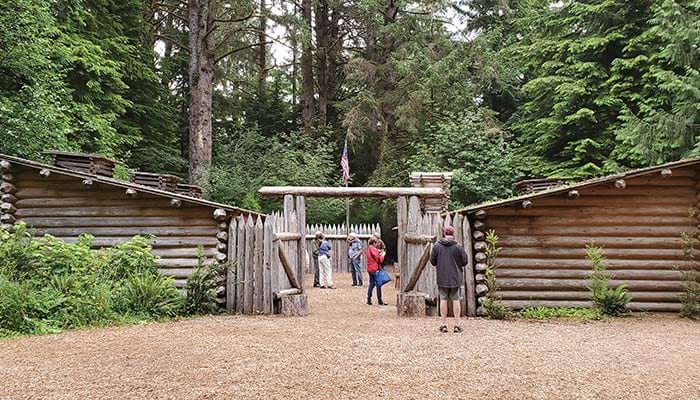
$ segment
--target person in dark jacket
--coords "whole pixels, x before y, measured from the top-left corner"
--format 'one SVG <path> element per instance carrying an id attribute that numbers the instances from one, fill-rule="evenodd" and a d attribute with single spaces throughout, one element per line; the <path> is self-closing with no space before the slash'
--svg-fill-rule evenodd
<path id="1" fill-rule="evenodd" d="M 432 265 L 436 266 L 437 270 L 437 281 L 440 299 L 440 306 L 441 322 L 440 331 L 444 333 L 448 332 L 447 323 L 448 301 L 453 301 L 453 311 L 455 320 L 454 333 L 461 333 L 462 329 L 460 325 L 461 301 L 460 289 L 464 284 L 464 267 L 468 261 L 468 257 L 464 248 L 454 240 L 455 229 L 451 226 L 447 226 L 443 228 L 444 238 L 434 245 L 431 254 L 430 260 Z"/>
<path id="2" fill-rule="evenodd" d="M 319 247 L 322 241 L 323 233 L 316 230 L 314 239 L 311 244 L 312 256 L 312 265 L 314 276 L 314 282 L 313 287 L 320 287 L 319 262 Z"/>

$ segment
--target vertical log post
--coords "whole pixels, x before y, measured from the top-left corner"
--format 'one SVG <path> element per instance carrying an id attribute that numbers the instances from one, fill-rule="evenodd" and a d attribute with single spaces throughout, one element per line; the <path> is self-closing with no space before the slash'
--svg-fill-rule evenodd
<path id="1" fill-rule="evenodd" d="M 216 209 L 213 213 L 213 217 L 217 223 L 218 229 L 216 237 L 218 242 L 217 245 L 217 252 L 215 256 L 216 262 L 222 264 L 227 262 L 228 258 L 229 237 L 228 228 L 228 223 L 229 217 L 226 211 L 222 209 Z M 226 293 L 227 283 L 229 276 L 228 271 L 221 277 L 220 281 L 221 285 L 217 289 L 217 302 L 224 304 L 229 311 L 229 297 Z"/>

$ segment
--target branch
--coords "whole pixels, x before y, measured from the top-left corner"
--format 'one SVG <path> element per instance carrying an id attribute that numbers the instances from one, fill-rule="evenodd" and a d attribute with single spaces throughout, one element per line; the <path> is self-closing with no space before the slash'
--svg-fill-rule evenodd
<path id="1" fill-rule="evenodd" d="M 185 46 L 173 38 L 169 36 L 161 34 L 156 33 L 155 35 L 154 33 L 154 37 L 158 39 L 166 40 L 175 45 L 181 49 L 189 53 L 189 47 Z"/>
<path id="2" fill-rule="evenodd" d="M 254 17 L 259 17 L 262 15 L 256 15 L 255 11 L 251 11 L 247 16 L 241 18 L 237 18 L 221 19 L 221 17 L 214 18 L 215 23 L 216 22 L 225 23 L 234 23 L 241 22 L 245 21 Z"/>
<path id="3" fill-rule="evenodd" d="M 264 42 L 260 43 L 255 43 L 234 49 L 230 51 L 215 59 L 214 64 L 218 63 L 218 62 L 227 57 L 235 53 L 240 51 L 258 46 L 269 45 L 267 44 L 272 44 L 272 42 Z"/>

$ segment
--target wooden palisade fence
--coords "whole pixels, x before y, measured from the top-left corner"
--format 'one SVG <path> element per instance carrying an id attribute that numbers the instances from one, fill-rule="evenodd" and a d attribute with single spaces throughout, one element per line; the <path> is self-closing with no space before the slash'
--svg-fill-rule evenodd
<path id="1" fill-rule="evenodd" d="M 226 305 L 227 311 L 245 314 L 265 314 L 308 315 L 308 306 L 303 284 L 305 236 L 305 201 L 303 197 L 286 196 L 284 202 L 284 210 L 263 218 L 259 216 L 239 216 L 231 221 L 228 233 L 228 258 L 231 262 L 227 271 Z"/>
<path id="2" fill-rule="evenodd" d="M 436 269 L 429 263 L 429 257 L 433 242 L 442 237 L 442 230 L 443 226 L 451 225 L 455 227 L 455 240 L 462 245 L 469 253 L 472 247 L 471 242 L 470 226 L 466 218 L 459 214 L 454 217 L 436 212 L 424 212 L 421 208 L 420 198 L 415 195 L 409 198 L 399 197 L 397 201 L 397 220 L 399 235 L 398 246 L 399 262 L 401 266 L 400 275 L 401 287 L 397 302 L 397 310 L 400 315 L 412 316 L 429 315 L 437 315 L 438 291 L 436 281 Z M 465 285 L 462 289 L 462 315 L 476 316 L 476 303 L 474 274 L 470 256 L 470 261 L 464 270 Z"/>
<path id="3" fill-rule="evenodd" d="M 340 225 L 311 225 L 307 226 L 307 253 L 310 258 L 312 253 L 311 248 L 315 232 L 320 231 L 324 233 L 326 240 L 330 242 L 332 248 L 335 253 L 331 260 L 332 270 L 335 272 L 350 272 L 349 267 L 347 254 L 348 250 L 348 245 L 346 232 L 354 232 L 358 235 L 358 239 L 362 242 L 363 250 L 367 249 L 369 240 L 373 233 L 377 233 L 381 236 L 381 229 L 379 224 L 351 224 L 349 231 L 346 228 L 345 224 Z M 366 258 L 363 251 L 361 266 L 363 273 L 366 272 Z M 313 260 L 309 258 L 306 271 L 308 273 L 313 272 L 312 268 Z"/>

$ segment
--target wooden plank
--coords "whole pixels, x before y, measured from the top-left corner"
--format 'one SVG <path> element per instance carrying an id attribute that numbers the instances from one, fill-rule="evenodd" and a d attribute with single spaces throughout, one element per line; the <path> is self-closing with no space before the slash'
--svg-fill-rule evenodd
<path id="1" fill-rule="evenodd" d="M 306 204 L 304 196 L 300 195 L 296 197 L 296 207 L 298 219 L 298 228 L 301 235 L 301 239 L 298 245 L 299 250 L 300 264 L 298 275 L 300 279 L 299 283 L 302 289 L 305 285 L 305 273 L 307 260 L 310 260 L 307 253 L 306 238 L 307 233 L 306 226 Z"/>
<path id="2" fill-rule="evenodd" d="M 294 270 L 293 266 L 290 262 L 284 250 L 280 248 L 279 252 L 279 256 L 281 264 L 285 272 L 291 286 L 291 287 L 302 290 L 294 274 Z"/>
<path id="3" fill-rule="evenodd" d="M 585 259 L 587 250 L 583 247 L 572 248 L 532 247 L 509 247 L 503 247 L 499 253 L 499 257 L 504 258 L 522 258 L 545 259 L 562 260 L 573 259 L 578 260 Z M 649 249 L 604 248 L 604 252 L 606 256 L 613 259 L 650 260 L 673 260 L 684 261 L 685 259 L 683 252 L 680 248 L 674 249 L 648 248 Z M 700 249 L 695 251 L 696 259 L 700 259 Z"/>
<path id="4" fill-rule="evenodd" d="M 238 218 L 232 218 L 229 225 L 229 243 L 227 255 L 229 262 L 226 273 L 226 310 L 230 313 L 235 311 L 236 295 L 236 287 L 237 289 L 236 281 L 237 277 L 236 275 L 237 249 L 238 237 L 237 239 L 238 229 Z"/>
<path id="5" fill-rule="evenodd" d="M 134 205 L 126 207 L 104 207 L 100 206 L 92 207 L 81 207 L 77 208 L 73 207 L 49 208 L 20 208 L 17 213 L 17 216 L 22 218 L 29 217 L 49 217 L 53 218 L 62 217 L 154 217 L 166 217 L 170 216 L 187 217 L 199 217 L 204 218 L 208 213 L 206 209 L 192 208 L 185 208 L 175 209 L 168 204 L 167 207 L 160 208 L 160 207 L 153 208 L 146 205 L 142 206 Z M 136 201 L 131 204 L 137 204 Z"/>
<path id="6" fill-rule="evenodd" d="M 272 278 L 271 269 L 273 266 L 272 253 L 273 227 L 269 217 L 264 223 L 263 248 L 264 269 L 263 280 L 263 312 L 266 314 L 272 314 L 273 310 L 272 285 Z"/>
<path id="7" fill-rule="evenodd" d="M 93 236 L 126 237 L 130 237 L 138 235 L 155 235 L 160 237 L 167 236 L 174 236 L 178 237 L 187 236 L 215 236 L 218 232 L 217 227 L 194 227 L 168 226 L 166 227 L 93 227 L 69 228 L 50 228 L 36 227 L 36 234 L 40 236 L 48 234 L 58 237 L 71 237 L 78 236 L 82 234 L 92 234 Z"/>
<path id="8" fill-rule="evenodd" d="M 252 216 L 247 219 L 245 229 L 245 271 L 244 294 L 244 314 L 252 314 L 254 310 L 254 280 L 255 266 L 254 262 L 255 246 L 255 234 L 253 220 Z"/>
<path id="9" fill-rule="evenodd" d="M 265 268 L 264 257 L 264 229 L 261 217 L 258 216 L 255 227 L 255 245 L 254 264 L 255 268 L 254 287 L 254 304 L 256 313 L 264 313 L 264 272 Z"/>
<path id="10" fill-rule="evenodd" d="M 431 247 L 432 247 L 431 243 L 427 243 L 424 247 L 423 253 L 415 269 L 413 270 L 404 290 L 404 292 L 409 292 L 414 290 L 420 278 L 423 271 L 429 260 L 430 256 Z"/>
<path id="11" fill-rule="evenodd" d="M 244 313 L 244 297 L 245 293 L 244 291 L 246 271 L 245 256 L 246 241 L 245 228 L 247 218 L 238 215 L 237 220 L 237 232 L 236 239 L 237 237 L 236 270 L 236 312 L 240 314 Z"/>
<path id="12" fill-rule="evenodd" d="M 564 237 L 546 236 L 538 237 L 515 235 L 506 235 L 499 233 L 500 240 L 499 243 L 503 248 L 514 247 L 544 248 L 548 247 L 569 248 L 584 248 L 593 241 L 607 249 L 615 248 L 636 249 L 680 249 L 682 245 L 681 237 L 670 238 L 609 236 L 595 235 L 597 236 Z"/>
<path id="13" fill-rule="evenodd" d="M 585 236 L 612 236 L 635 237 L 678 237 L 681 232 L 689 230 L 687 225 L 674 227 L 668 226 L 658 226 L 646 227 L 626 226 L 622 227 L 618 226 L 590 227 L 575 226 L 545 227 L 502 227 L 497 230 L 498 234 L 509 235 L 540 236 L 566 236 L 570 237 Z"/>
<path id="14" fill-rule="evenodd" d="M 600 215 L 598 216 L 572 216 L 568 217 L 548 216 L 490 216 L 488 219 L 489 227 L 495 229 L 513 226 L 587 226 L 593 227 L 602 226 L 685 226 L 689 222 L 687 216 L 628 216 L 606 215 Z"/>
<path id="15" fill-rule="evenodd" d="M 81 217 L 26 217 L 21 219 L 30 226 L 51 228 L 56 227 L 64 228 L 75 227 L 161 227 L 175 226 L 196 227 L 214 227 L 215 223 L 211 218 L 183 217 L 176 216 L 177 212 L 173 212 L 173 216 L 163 217 L 148 217 L 130 218 L 121 216 Z"/>
<path id="16" fill-rule="evenodd" d="M 397 245 L 398 256 L 400 283 L 401 284 L 399 290 L 403 291 L 406 280 L 404 278 L 404 271 L 407 270 L 406 265 L 406 251 L 407 245 L 405 244 L 403 239 L 407 233 L 407 227 L 408 205 L 407 199 L 404 195 L 397 198 L 397 227 L 398 241 Z M 366 260 L 365 261 L 365 271 L 366 269 Z M 362 258 L 366 259 L 366 257 Z"/>
<path id="17" fill-rule="evenodd" d="M 533 279 L 523 278 L 502 278 L 497 281 L 501 290 L 560 290 L 583 289 L 587 288 L 590 284 L 590 280 L 584 279 L 545 279 L 537 278 Z M 622 284 L 627 284 L 630 292 L 640 291 L 681 291 L 684 283 L 680 281 L 661 281 L 657 282 L 649 281 L 630 281 L 613 279 L 609 281 L 610 286 L 616 286 Z"/>
<path id="18" fill-rule="evenodd" d="M 197 246 L 191 246 L 189 247 L 165 248 L 153 248 L 153 254 L 161 258 L 196 258 L 197 254 Z M 204 255 L 208 257 L 215 257 L 219 251 L 214 247 L 204 247 Z"/>
<path id="19" fill-rule="evenodd" d="M 467 316 L 472 317 L 476 317 L 477 302 L 475 289 L 476 285 L 474 267 L 474 255 L 472 237 L 471 224 L 467 215 L 463 221 L 464 241 L 464 245 L 468 255 L 468 262 L 465 271 L 465 288 L 467 304 Z"/>
<path id="20" fill-rule="evenodd" d="M 557 216 L 561 217 L 580 216 L 598 216 L 602 215 L 619 216 L 623 215 L 644 216 L 672 216 L 687 217 L 689 205 L 647 206 L 649 205 L 634 207 L 622 206 L 600 207 L 557 207 L 553 206 L 541 207 L 536 206 L 529 209 L 523 209 L 519 207 L 505 206 L 496 208 L 488 209 L 488 216 L 497 215 L 530 216 Z"/>
<path id="21" fill-rule="evenodd" d="M 589 300 L 591 296 L 590 291 L 584 288 L 577 291 L 532 291 L 510 290 L 500 290 L 498 293 L 501 298 L 505 300 Z M 647 302 L 679 302 L 680 292 L 633 292 L 631 295 L 634 301 Z"/>

